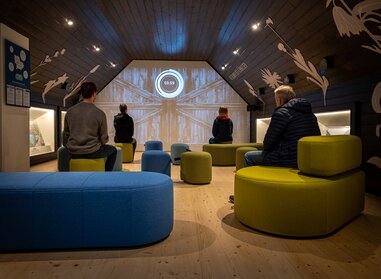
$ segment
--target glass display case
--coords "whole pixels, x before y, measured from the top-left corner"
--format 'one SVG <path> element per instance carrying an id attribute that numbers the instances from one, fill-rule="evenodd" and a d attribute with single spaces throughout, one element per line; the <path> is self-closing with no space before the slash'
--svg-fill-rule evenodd
<path id="1" fill-rule="evenodd" d="M 55 152 L 55 110 L 51 109 L 40 108 L 34 107 L 30 107 L 30 133 L 29 137 L 30 145 L 30 155 L 31 157 L 44 154 Z"/>
<path id="2" fill-rule="evenodd" d="M 338 111 L 323 112 L 315 113 L 317 118 L 320 130 L 322 135 L 349 135 L 351 131 L 351 110 L 336 110 Z M 258 118 L 256 121 L 256 142 L 263 143 L 264 138 L 270 123 L 270 117 L 265 118 Z"/>
<path id="3" fill-rule="evenodd" d="M 66 113 L 66 111 L 61 111 L 61 132 L 60 130 L 61 134 L 62 134 L 64 127 L 64 121 Z"/>

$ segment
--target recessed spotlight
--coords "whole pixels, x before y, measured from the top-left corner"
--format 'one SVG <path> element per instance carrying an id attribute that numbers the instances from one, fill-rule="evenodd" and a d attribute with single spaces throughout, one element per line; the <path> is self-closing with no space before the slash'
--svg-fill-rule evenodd
<path id="1" fill-rule="evenodd" d="M 224 70 L 226 69 L 225 66 L 222 66 L 221 69 Z"/>
<path id="2" fill-rule="evenodd" d="M 257 24 L 253 24 L 252 27 L 253 30 L 258 30 L 258 29 L 260 25 L 260 23 L 255 23 Z"/>
<path id="3" fill-rule="evenodd" d="M 74 25 L 74 21 L 70 19 L 65 19 L 66 24 L 69 26 L 73 26 Z"/>
<path id="4" fill-rule="evenodd" d="M 100 47 L 94 45 L 93 47 L 96 52 L 99 52 L 100 51 Z"/>
<path id="5" fill-rule="evenodd" d="M 116 64 L 112 62 L 110 62 L 110 66 L 113 68 L 117 67 L 116 66 Z"/>
<path id="6" fill-rule="evenodd" d="M 233 51 L 234 56 L 235 55 L 238 55 L 239 53 L 239 49 L 237 49 Z"/>

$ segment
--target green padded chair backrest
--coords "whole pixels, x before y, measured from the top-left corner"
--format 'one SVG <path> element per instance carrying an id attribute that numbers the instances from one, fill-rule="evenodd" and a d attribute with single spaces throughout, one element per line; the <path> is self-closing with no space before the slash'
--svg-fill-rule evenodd
<path id="1" fill-rule="evenodd" d="M 318 176 L 330 176 L 345 172 L 356 168 L 360 166 L 362 162 L 362 146 L 360 137 L 349 135 L 340 135 L 338 136 L 311 136 L 300 139 L 298 143 L 298 168 L 302 173 Z"/>

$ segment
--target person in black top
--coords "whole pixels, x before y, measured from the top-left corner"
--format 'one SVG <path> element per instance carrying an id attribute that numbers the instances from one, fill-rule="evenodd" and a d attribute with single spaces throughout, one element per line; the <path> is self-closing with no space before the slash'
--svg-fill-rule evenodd
<path id="1" fill-rule="evenodd" d="M 134 123 L 132 117 L 128 115 L 127 110 L 127 105 L 123 103 L 119 106 L 120 111 L 121 112 L 114 116 L 114 126 L 116 133 L 115 132 L 114 142 L 117 143 L 132 143 L 133 145 L 133 153 L 135 153 L 136 145 L 136 140 L 132 137 L 134 133 Z"/>
<path id="2" fill-rule="evenodd" d="M 251 151 L 246 153 L 244 159 L 244 167 L 259 165 L 297 168 L 297 147 L 299 139 L 306 136 L 312 136 L 321 135 L 316 116 L 313 114 L 311 105 L 305 98 L 297 98 L 293 88 L 289 86 L 282 85 L 275 89 L 275 95 L 276 109 L 272 115 L 270 123 L 263 142 L 263 151 Z M 230 195 L 229 200 L 234 204 L 234 196 Z"/>
<path id="3" fill-rule="evenodd" d="M 209 139 L 209 143 L 211 144 L 222 143 L 232 143 L 233 139 L 232 137 L 233 129 L 233 123 L 231 119 L 229 118 L 228 113 L 228 109 L 225 107 L 221 106 L 219 109 L 219 114 L 214 121 L 212 131 L 213 137 Z"/>

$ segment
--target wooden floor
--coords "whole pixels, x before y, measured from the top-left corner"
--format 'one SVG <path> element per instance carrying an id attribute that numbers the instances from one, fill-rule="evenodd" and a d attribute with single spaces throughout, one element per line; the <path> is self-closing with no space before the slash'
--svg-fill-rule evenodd
<path id="1" fill-rule="evenodd" d="M 187 184 L 179 180 L 179 166 L 172 166 L 172 178 L 174 182 L 175 204 L 175 214 L 174 229 L 168 238 L 154 245 L 133 249 L 13 253 L 0 254 L 0 278 L 111 278 L 283 278 L 381 278 L 381 199 L 367 194 L 364 214 L 334 234 L 321 239 L 287 239 L 264 234 L 245 227 L 236 220 L 232 206 L 228 201 L 228 197 L 233 191 L 234 167 L 213 167 L 213 179 L 211 184 L 199 186 Z M 31 171 L 56 171 L 56 161 L 31 167 Z M 140 171 L 140 153 L 133 164 L 124 164 L 123 171 Z"/>

